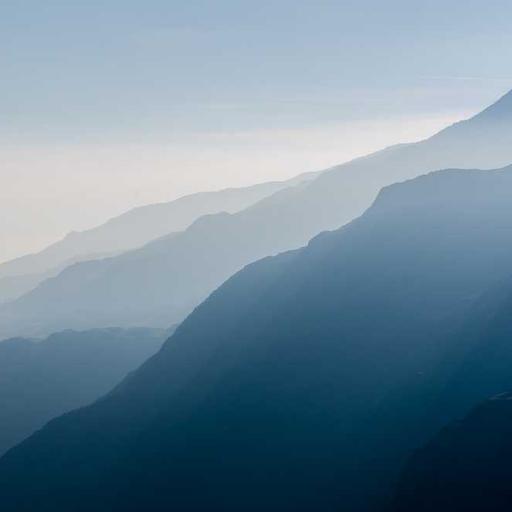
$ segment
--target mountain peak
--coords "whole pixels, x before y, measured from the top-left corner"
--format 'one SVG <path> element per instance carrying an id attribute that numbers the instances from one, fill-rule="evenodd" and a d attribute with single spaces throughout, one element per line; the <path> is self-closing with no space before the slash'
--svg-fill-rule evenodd
<path id="1" fill-rule="evenodd" d="M 379 215 L 385 210 L 402 210 L 407 207 L 411 212 L 418 209 L 436 211 L 435 208 L 451 209 L 455 207 L 456 200 L 465 201 L 469 198 L 476 203 L 490 202 L 494 203 L 503 202 L 507 203 L 509 199 L 505 193 L 512 179 L 512 165 L 501 169 L 492 171 L 452 169 L 431 172 L 422 176 L 384 187 L 380 192 L 372 207 L 368 212 L 375 209 Z M 483 190 L 490 193 L 483 195 Z"/>
<path id="2" fill-rule="evenodd" d="M 512 90 L 503 96 L 496 102 L 475 116 L 473 120 L 503 121 L 507 121 L 512 119 Z"/>

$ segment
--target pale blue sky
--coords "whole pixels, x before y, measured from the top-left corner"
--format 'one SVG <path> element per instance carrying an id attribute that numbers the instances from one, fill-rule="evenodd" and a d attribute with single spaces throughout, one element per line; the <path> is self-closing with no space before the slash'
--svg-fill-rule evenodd
<path id="1" fill-rule="evenodd" d="M 385 1 L 243 1 L 23 0 L 0 1 L 0 191 L 4 222 L 0 221 L 0 260 L 41 246 L 71 229 L 83 229 L 133 205 L 174 197 L 193 190 L 279 178 L 331 164 L 400 140 L 422 137 L 446 123 L 479 110 L 512 87 L 512 30 L 512 2 L 503 0 Z"/>
<path id="2" fill-rule="evenodd" d="M 312 123 L 380 115 L 473 107 L 480 99 L 482 84 L 460 85 L 459 81 L 483 81 L 512 83 L 512 55 L 512 2 L 491 0 L 481 1 L 342 1 L 217 1 L 43 0 L 5 0 L 0 7 L 0 40 L 1 56 L 0 107 L 3 137 L 11 139 L 58 137 L 75 138 L 105 136 L 117 139 L 141 133 L 150 137 L 177 131 L 287 127 Z M 458 88 L 475 90 L 475 100 L 462 94 L 458 105 L 452 104 Z"/>

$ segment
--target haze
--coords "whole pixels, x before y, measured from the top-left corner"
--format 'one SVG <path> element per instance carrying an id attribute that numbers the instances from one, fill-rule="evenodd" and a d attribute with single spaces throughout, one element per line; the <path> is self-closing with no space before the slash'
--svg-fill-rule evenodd
<path id="1" fill-rule="evenodd" d="M 52 1 L 5 2 L 0 8 L 0 35 L 2 75 L 0 86 L 0 262 L 39 249 L 73 230 L 84 230 L 137 205 L 167 200 L 192 192 L 287 178 L 305 171 L 318 170 L 398 142 L 418 140 L 455 121 L 479 111 L 509 89 L 511 78 L 503 75 L 503 64 L 512 58 L 512 38 L 508 25 L 512 8 L 507 2 L 466 2 L 432 2 L 420 7 L 404 1 L 382 2 L 230 2 L 112 2 L 75 3 Z"/>

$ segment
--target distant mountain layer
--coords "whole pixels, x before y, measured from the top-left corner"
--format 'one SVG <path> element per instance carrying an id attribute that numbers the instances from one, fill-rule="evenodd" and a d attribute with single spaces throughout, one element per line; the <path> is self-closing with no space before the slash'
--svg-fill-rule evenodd
<path id="1" fill-rule="evenodd" d="M 411 460 L 400 483 L 399 492 L 393 511 L 398 512 L 509 512 L 512 508 L 512 493 L 511 489 L 512 473 L 512 394 L 505 393 L 492 398 L 473 410 L 469 415 L 445 428 L 417 453 Z"/>
<path id="2" fill-rule="evenodd" d="M 0 304 L 14 300 L 19 297 L 35 288 L 39 283 L 50 277 L 54 277 L 54 275 L 58 274 L 58 271 L 53 272 L 50 271 L 38 274 L 30 274 L 18 276 L 6 276 L 0 279 Z"/>
<path id="3" fill-rule="evenodd" d="M 282 182 L 271 182 L 244 188 L 232 189 L 189 195 L 170 202 L 148 205 L 133 209 L 97 227 L 85 231 L 72 233 L 38 253 L 24 256 L 0 265 L 0 303 L 17 297 L 30 290 L 47 277 L 55 275 L 66 266 L 80 261 L 117 254 L 139 247 L 152 240 L 185 229 L 198 218 L 203 215 L 221 212 L 234 213 L 282 189 L 312 178 L 312 174 L 305 174 L 291 180 Z M 9 281 L 2 280 L 10 277 Z"/>
<path id="4" fill-rule="evenodd" d="M 227 281 L 186 319 L 160 351 L 97 403 L 58 418 L 0 459 L 0 508 L 4 511 L 161 511 L 165 510 L 280 511 L 371 511 L 387 502 L 405 459 L 453 416 L 445 408 L 458 393 L 455 383 L 478 346 L 478 339 L 460 334 L 488 294 L 512 275 L 512 170 L 499 172 L 445 170 L 385 189 L 365 214 L 338 231 L 317 236 L 307 247 L 250 265 Z M 480 328 L 484 327 L 488 309 L 484 306 Z M 482 371 L 489 361 L 480 358 Z"/>
<path id="5" fill-rule="evenodd" d="M 20 339 L 11 339 L 0 343 L 0 454 L 30 435 L 54 417 L 92 402 L 108 391 L 131 371 L 135 369 L 146 359 L 158 351 L 170 331 L 162 329 L 135 329 L 127 330 L 112 328 L 80 332 L 66 331 L 52 335 L 43 341 Z"/>
<path id="6" fill-rule="evenodd" d="M 133 253 L 95 262 L 90 262 L 69 267 L 55 278 L 43 283 L 31 293 L 0 309 L 0 336 L 42 334 L 61 328 L 85 328 L 108 325 L 148 325 L 161 326 L 180 321 L 225 280 L 246 265 L 262 257 L 299 247 L 322 231 L 338 228 L 364 212 L 383 186 L 434 170 L 450 167 L 492 168 L 512 163 L 512 92 L 496 104 L 474 118 L 457 124 L 422 142 L 394 147 L 323 172 L 316 178 L 278 192 L 235 214 L 219 214 L 201 218 L 185 231 L 171 238 L 164 238 Z"/>

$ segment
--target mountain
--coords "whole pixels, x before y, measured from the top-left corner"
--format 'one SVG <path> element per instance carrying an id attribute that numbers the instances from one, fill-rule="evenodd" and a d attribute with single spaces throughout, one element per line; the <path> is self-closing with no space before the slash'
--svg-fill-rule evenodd
<path id="1" fill-rule="evenodd" d="M 47 272 L 14 276 L 6 276 L 0 279 L 0 304 L 14 300 L 36 287 L 41 282 L 50 277 L 53 277 L 59 271 L 47 271 Z"/>
<path id="2" fill-rule="evenodd" d="M 47 421 L 72 409 L 89 404 L 104 394 L 146 359 L 157 352 L 168 334 L 168 330 L 152 329 L 127 329 L 109 328 L 82 332 L 66 331 L 54 334 L 44 340 L 12 339 L 0 343 L 0 454 L 4 452 L 43 426 Z"/>
<path id="3" fill-rule="evenodd" d="M 449 359 L 451 370 L 435 401 L 432 416 L 444 427 L 412 455 L 403 471 L 391 511 L 395 512 L 410 511 L 486 511 L 490 512 L 510 510 L 512 506 L 510 457 L 512 453 L 512 395 L 506 391 L 512 389 L 512 344 L 512 280 L 508 278 L 495 286 L 484 295 L 472 312 L 466 326 L 456 336 L 457 341 Z"/>
<path id="4" fill-rule="evenodd" d="M 0 459 L 0 507 L 6 511 L 115 510 L 336 511 L 358 512 L 379 509 L 390 493 L 405 458 L 432 433 L 430 423 L 424 427 L 424 416 L 430 413 L 432 392 L 447 381 L 437 377 L 459 349 L 456 335 L 483 295 L 512 274 L 512 168 L 496 172 L 447 170 L 383 189 L 369 211 L 342 229 L 316 237 L 307 247 L 264 259 L 245 268 L 220 287 L 185 320 L 160 351 L 110 393 L 92 405 L 56 419 Z"/>
<path id="5" fill-rule="evenodd" d="M 452 343 L 453 349 L 447 356 L 446 376 L 437 406 L 441 412 L 449 412 L 452 416 L 456 414 L 461 417 L 468 413 L 472 407 L 488 398 L 512 389 L 512 346 L 509 342 L 512 338 L 512 278 L 508 275 L 506 280 L 497 283 L 482 296 L 470 313 L 468 319 L 462 329 L 454 335 Z"/>
<path id="6" fill-rule="evenodd" d="M 243 188 L 235 188 L 189 195 L 170 202 L 147 205 L 130 210 L 94 228 L 80 232 L 72 232 L 63 239 L 35 254 L 28 255 L 0 264 L 0 303 L 15 299 L 32 289 L 46 278 L 55 276 L 65 267 L 77 262 L 121 253 L 141 246 L 152 240 L 171 233 L 184 230 L 198 218 L 204 215 L 222 212 L 234 213 L 282 189 L 312 178 L 312 173 L 302 175 L 290 180 L 281 182 L 271 182 Z"/>
<path id="7" fill-rule="evenodd" d="M 291 239 L 300 239 L 304 224 L 290 224 L 284 236 L 271 221 L 265 226 L 261 223 L 274 209 L 272 196 L 234 216 L 225 213 L 202 217 L 183 233 L 171 234 L 151 242 L 144 247 L 113 257 L 79 263 L 65 269 L 55 278 L 46 280 L 29 294 L 0 308 L 0 338 L 15 335 L 40 336 L 62 328 L 86 329 L 114 325 L 126 327 L 143 326 L 163 326 L 179 322 L 212 291 L 231 275 L 253 260 L 272 253 L 287 250 Z M 304 184 L 286 189 L 286 195 L 294 195 Z M 280 204 L 281 195 L 276 201 L 276 206 Z"/>
<path id="8" fill-rule="evenodd" d="M 512 466 L 510 462 L 512 455 L 512 394 L 503 393 L 488 400 L 473 410 L 467 416 L 445 428 L 412 457 L 404 473 L 393 510 L 397 512 L 468 512 L 508 512 L 512 507 L 512 493 L 510 487 L 512 476 Z"/>
<path id="9" fill-rule="evenodd" d="M 69 267 L 55 278 L 43 283 L 31 293 L 0 309 L 0 336 L 40 334 L 63 328 L 85 328 L 107 325 L 144 325 L 163 326 L 180 321 L 226 279 L 244 266 L 260 258 L 302 246 L 321 231 L 336 229 L 363 213 L 384 186 L 442 168 L 457 167 L 495 168 L 512 163 L 512 91 L 492 107 L 469 120 L 457 124 L 422 142 L 397 146 L 325 171 L 312 180 L 282 190 L 235 214 L 219 214 L 201 218 L 181 234 L 157 242 L 158 250 L 151 244 L 130 255 Z"/>

